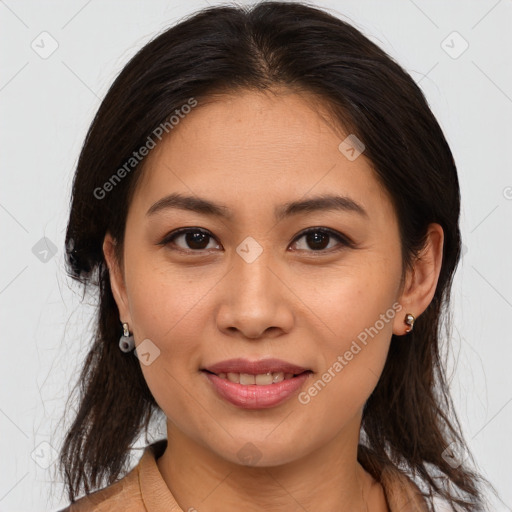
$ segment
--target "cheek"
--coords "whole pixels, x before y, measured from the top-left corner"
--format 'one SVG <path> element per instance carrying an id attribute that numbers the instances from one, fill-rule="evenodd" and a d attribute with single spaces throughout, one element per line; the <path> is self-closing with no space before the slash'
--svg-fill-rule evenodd
<path id="1" fill-rule="evenodd" d="M 350 308 L 351 302 L 347 300 L 347 312 L 353 312 L 351 318 L 348 314 L 341 317 L 332 316 L 330 324 L 338 336 L 328 335 L 323 338 L 323 345 L 318 347 L 321 352 L 322 366 L 299 397 L 299 402 L 304 408 L 305 418 L 315 418 L 314 425 L 310 423 L 311 430 L 324 429 L 327 436 L 336 435 L 340 428 L 359 414 L 364 404 L 375 388 L 385 365 L 392 333 L 392 323 L 395 312 L 388 301 L 384 307 L 378 307 L 377 303 L 369 303 L 364 307 Z M 385 320 L 381 320 L 380 314 L 384 314 Z"/>
<path id="2" fill-rule="evenodd" d="M 132 262 L 130 274 L 126 276 L 130 311 L 133 324 L 133 331 L 137 345 L 148 339 L 157 347 L 155 351 L 158 355 L 150 365 L 140 364 L 147 383 L 156 401 L 166 411 L 187 408 L 187 402 L 179 403 L 182 396 L 188 394 L 181 392 L 171 392 L 180 388 L 180 383 L 190 379 L 190 375 L 196 372 L 199 364 L 200 346 L 207 320 L 204 306 L 211 284 L 208 280 L 192 280 L 184 274 L 153 266 L 148 261 Z"/>
<path id="3" fill-rule="evenodd" d="M 201 313 L 200 303 L 208 293 L 212 279 L 198 273 L 188 272 L 166 263 L 163 254 L 157 255 L 140 251 L 133 251 L 129 261 L 127 257 L 126 272 L 127 293 L 129 301 L 129 307 L 135 331 L 140 339 L 148 338 L 153 339 L 161 345 L 162 350 L 171 343 L 183 340 L 183 334 L 191 333 L 200 326 L 189 320 Z"/>
<path id="4" fill-rule="evenodd" d="M 397 292 L 399 281 L 399 266 L 373 255 L 362 256 L 359 261 L 354 261 L 339 268 L 335 268 L 329 273 L 322 271 L 315 276 L 309 275 L 297 281 L 297 295 L 303 298 L 313 314 L 323 321 L 323 331 L 331 334 L 326 338 L 330 340 L 329 346 L 343 348 L 339 343 L 358 338 L 359 334 L 364 339 L 364 332 L 375 324 L 387 310 L 391 308 L 397 297 Z M 392 321 L 384 321 L 386 323 L 378 322 L 377 329 L 386 335 L 392 332 Z M 397 313 L 393 310 L 388 313 L 389 317 Z"/>
<path id="5" fill-rule="evenodd" d="M 396 316 L 401 314 L 401 305 L 396 302 L 400 270 L 399 264 L 374 256 L 371 258 L 362 258 L 359 262 L 327 276 L 310 289 L 307 298 L 311 309 L 322 321 L 323 326 L 320 330 L 324 333 L 318 340 L 318 348 L 321 353 L 322 366 L 319 377 L 321 381 L 312 391 L 312 398 L 318 396 L 317 403 L 336 402 L 338 406 L 354 410 L 362 405 L 376 385 L 385 363 L 393 330 L 393 323 Z M 306 293 L 308 283 L 304 280 L 301 293 Z M 311 311 L 308 316 L 314 321 Z"/>
<path id="6" fill-rule="evenodd" d="M 177 410 L 180 416 L 188 417 L 197 415 L 197 404 L 190 399 L 190 376 L 198 370 L 201 336 L 207 319 L 201 317 L 203 311 L 201 304 L 211 285 L 201 280 L 194 282 L 180 274 L 153 267 L 147 263 L 138 265 L 132 263 L 130 275 L 126 276 L 130 310 L 133 323 L 133 329 L 137 345 L 148 338 L 158 349 L 154 349 L 158 355 L 146 366 L 141 358 L 141 369 L 147 384 L 154 398 L 167 417 L 173 420 Z"/>

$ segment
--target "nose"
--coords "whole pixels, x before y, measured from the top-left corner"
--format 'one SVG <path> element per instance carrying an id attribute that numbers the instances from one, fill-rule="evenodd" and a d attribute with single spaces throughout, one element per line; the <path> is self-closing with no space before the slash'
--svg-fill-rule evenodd
<path id="1" fill-rule="evenodd" d="M 217 313 L 217 326 L 225 334 L 251 339 L 274 338 L 287 333 L 292 329 L 294 318 L 291 300 L 292 294 L 288 288 L 285 277 L 279 267 L 272 260 L 271 251 L 264 250 L 256 260 L 249 263 L 239 256 L 235 255 L 232 267 L 223 281 L 222 289 L 220 295 L 220 303 Z"/>

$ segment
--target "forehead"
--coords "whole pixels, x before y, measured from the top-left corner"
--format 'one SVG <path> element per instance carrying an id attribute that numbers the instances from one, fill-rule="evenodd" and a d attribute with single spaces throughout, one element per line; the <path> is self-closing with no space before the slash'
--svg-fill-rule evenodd
<path id="1" fill-rule="evenodd" d="M 200 102 L 198 107 L 184 119 L 169 138 L 169 143 L 173 134 L 176 144 L 180 139 L 197 140 L 206 149 L 217 153 L 224 149 L 230 150 L 237 149 L 238 153 L 232 153 L 235 157 L 240 156 L 249 157 L 256 151 L 259 159 L 270 160 L 277 155 L 283 155 L 290 151 L 287 157 L 297 159 L 294 155 L 309 152 L 316 147 L 336 145 L 343 133 L 328 115 L 328 108 L 314 95 L 282 89 L 277 91 L 260 92 L 243 90 L 234 94 L 217 95 Z M 224 157 L 230 157 L 227 152 Z"/>
<path id="2" fill-rule="evenodd" d="M 219 95 L 198 103 L 146 157 L 142 179 L 138 186 L 139 196 L 145 199 L 145 204 L 157 200 L 166 193 L 176 191 L 208 197 L 213 195 L 225 204 L 242 201 L 260 208 L 262 203 L 272 199 L 284 201 L 311 194 L 323 194 L 335 191 L 351 196 L 360 203 L 374 203 L 377 198 L 386 200 L 386 193 L 377 178 L 370 162 L 362 155 L 354 160 L 348 159 L 338 146 L 349 135 L 335 123 L 324 105 L 314 96 L 287 91 L 276 94 L 248 91 L 238 93 Z"/>

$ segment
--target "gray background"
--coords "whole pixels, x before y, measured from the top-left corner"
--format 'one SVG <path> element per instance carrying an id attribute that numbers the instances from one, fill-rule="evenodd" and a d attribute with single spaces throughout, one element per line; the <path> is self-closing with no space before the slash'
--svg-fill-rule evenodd
<path id="1" fill-rule="evenodd" d="M 95 300 L 91 296 L 81 305 L 79 292 L 63 271 L 63 244 L 72 175 L 87 128 L 109 85 L 130 57 L 148 40 L 186 14 L 217 2 L 135 1 L 0 1 L 0 36 L 2 47 L 0 85 L 1 132 L 0 251 L 2 261 L 0 283 L 0 313 L 2 340 L 0 403 L 0 511 L 54 510 L 67 504 L 56 477 L 54 458 L 62 440 L 62 416 L 69 391 L 85 352 Z M 512 510 L 511 461 L 512 388 L 510 320 L 512 316 L 511 228 L 512 224 L 511 120 L 512 108 L 512 0 L 434 1 L 419 0 L 365 1 L 338 0 L 313 2 L 350 21 L 395 58 L 421 86 L 448 139 L 458 165 L 463 203 L 461 223 L 465 252 L 454 285 L 454 331 L 447 350 L 452 391 L 469 445 L 481 470 L 500 492 L 503 502 L 494 504 L 497 511 Z"/>

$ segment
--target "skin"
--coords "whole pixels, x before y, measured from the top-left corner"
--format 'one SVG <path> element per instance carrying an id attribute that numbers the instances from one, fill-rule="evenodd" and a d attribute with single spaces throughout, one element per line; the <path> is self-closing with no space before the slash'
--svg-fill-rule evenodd
<path id="1" fill-rule="evenodd" d="M 163 477 L 183 511 L 193 507 L 203 512 L 245 510 L 317 511 L 348 510 L 374 512 L 388 510 L 382 488 L 356 461 L 363 405 L 377 384 L 385 362 L 392 334 L 406 335 L 405 313 L 419 316 L 433 299 L 441 265 L 443 232 L 438 224 L 430 224 L 426 247 L 401 287 L 402 268 L 398 222 L 388 194 L 378 181 L 364 153 L 352 162 L 337 147 L 346 136 L 339 131 L 310 96 L 282 90 L 277 94 L 246 91 L 215 98 L 194 108 L 146 158 L 143 175 L 129 208 L 122 265 L 115 259 L 113 238 L 106 233 L 104 252 L 121 321 L 129 324 L 137 346 L 148 337 L 161 353 L 149 366 L 140 364 L 150 390 L 167 417 L 168 447 L 157 463 Z M 313 370 L 306 387 L 319 378 L 346 351 L 361 332 L 373 325 L 395 302 L 402 308 L 309 403 L 303 404 L 295 397 L 273 408 L 254 410 L 239 409 L 218 396 L 199 368 L 237 356 L 254 360 L 276 357 Z M 333 193 L 347 196 L 363 206 L 369 217 L 346 211 L 305 212 L 276 222 L 272 211 L 282 203 Z M 224 205 L 232 211 L 233 219 L 221 219 L 186 210 L 170 209 L 149 216 L 145 213 L 156 201 L 173 192 L 202 197 Z M 201 228 L 211 235 L 199 250 L 181 235 L 166 246 L 159 245 L 166 235 L 181 227 Z M 345 246 L 334 237 L 326 237 L 321 250 L 299 232 L 311 227 L 328 228 L 354 240 L 356 247 Z M 249 264 L 235 250 L 250 235 L 261 245 L 262 253 Z M 236 453 L 249 442 L 256 446 L 259 456 L 248 462 L 241 461 Z"/>

